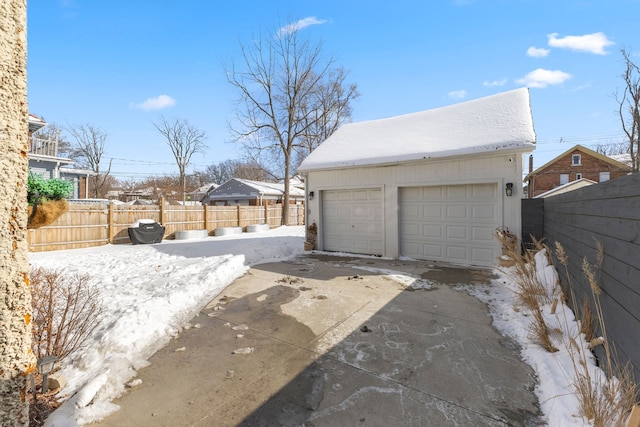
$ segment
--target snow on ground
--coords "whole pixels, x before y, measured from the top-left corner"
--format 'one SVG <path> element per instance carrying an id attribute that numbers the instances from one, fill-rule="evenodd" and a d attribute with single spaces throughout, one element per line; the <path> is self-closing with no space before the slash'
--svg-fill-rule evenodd
<path id="1" fill-rule="evenodd" d="M 63 426 L 96 421 L 119 409 L 110 402 L 124 391 L 126 383 L 134 377 L 137 370 L 147 365 L 151 355 L 178 333 L 196 313 L 251 266 L 262 263 L 290 259 L 300 254 L 303 248 L 304 227 L 282 227 L 265 232 L 241 234 L 202 239 L 167 241 L 152 245 L 109 245 L 84 249 L 30 253 L 32 267 L 54 268 L 91 275 L 91 285 L 99 289 L 106 310 L 100 321 L 100 326 L 84 350 L 78 352 L 65 362 L 61 372 L 69 381 L 59 396 L 68 398 L 65 405 L 50 417 L 56 421 L 48 425 Z M 576 426 L 589 425 L 578 413 L 577 402 L 571 391 L 572 372 L 570 360 L 565 348 L 558 344 L 560 351 L 552 354 L 531 342 L 529 335 L 529 318 L 514 309 L 512 289 L 514 285 L 504 273 L 496 271 L 498 278 L 486 287 L 466 288 L 490 307 L 496 329 L 520 343 L 523 358 L 537 372 L 539 383 L 536 392 L 549 425 Z M 380 274 L 390 275 L 409 287 L 416 279 L 400 272 L 381 269 Z M 575 329 L 573 314 L 563 305 L 558 311 L 564 320 L 555 323 Z M 555 278 L 553 268 L 540 262 L 539 275 L 552 287 Z M 548 315 L 551 322 L 561 317 Z"/>

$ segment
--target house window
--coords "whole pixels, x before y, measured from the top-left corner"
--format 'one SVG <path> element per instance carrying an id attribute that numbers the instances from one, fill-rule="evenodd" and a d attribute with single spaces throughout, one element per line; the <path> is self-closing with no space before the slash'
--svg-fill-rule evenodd
<path id="1" fill-rule="evenodd" d="M 610 180 L 610 172 L 606 171 L 608 172 L 600 172 L 599 175 L 599 182 L 602 182 Z"/>
<path id="2" fill-rule="evenodd" d="M 560 185 L 567 184 L 569 181 L 569 174 L 560 174 Z"/>
<path id="3" fill-rule="evenodd" d="M 572 166 L 576 166 L 581 165 L 581 155 L 579 154 L 573 154 L 572 157 Z"/>
<path id="4" fill-rule="evenodd" d="M 576 180 L 578 180 L 582 179 L 582 173 L 576 173 Z"/>

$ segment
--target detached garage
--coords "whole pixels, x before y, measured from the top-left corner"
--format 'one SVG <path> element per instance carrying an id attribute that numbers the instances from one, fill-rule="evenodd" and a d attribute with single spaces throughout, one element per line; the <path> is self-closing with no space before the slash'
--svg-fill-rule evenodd
<path id="1" fill-rule="evenodd" d="M 495 228 L 505 227 L 515 234 L 520 233 L 520 200 L 522 196 L 522 158 L 536 147 L 528 90 L 524 88 L 447 107 L 379 120 L 344 125 L 307 157 L 298 170 L 306 176 L 308 221 L 318 224 L 317 249 L 383 256 L 393 258 L 405 257 L 466 265 L 493 266 L 502 251 L 494 235 Z"/>

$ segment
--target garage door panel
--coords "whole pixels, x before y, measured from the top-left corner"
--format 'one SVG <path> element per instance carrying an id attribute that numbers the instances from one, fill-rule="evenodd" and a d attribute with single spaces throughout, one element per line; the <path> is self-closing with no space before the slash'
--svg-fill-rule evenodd
<path id="1" fill-rule="evenodd" d="M 400 254 L 414 258 L 474 265 L 493 266 L 500 253 L 499 244 L 493 235 L 495 229 L 502 224 L 500 195 L 497 184 L 467 184 L 463 185 L 399 188 Z"/>
<path id="2" fill-rule="evenodd" d="M 439 239 L 443 237 L 443 229 L 442 225 L 438 224 L 424 224 L 422 228 L 422 232 L 420 235 L 424 238 L 432 238 Z"/>
<path id="3" fill-rule="evenodd" d="M 468 231 L 467 227 L 461 226 L 448 226 L 447 229 L 447 238 L 450 239 L 467 240 L 468 238 Z"/>
<path id="4" fill-rule="evenodd" d="M 442 200 L 444 197 L 444 191 L 442 187 L 420 187 L 419 191 L 423 200 Z"/>
<path id="5" fill-rule="evenodd" d="M 443 218 L 443 210 L 442 206 L 436 205 L 427 205 L 422 207 L 423 214 L 422 217 L 425 218 L 434 219 L 438 219 Z"/>
<path id="6" fill-rule="evenodd" d="M 475 220 L 485 219 L 493 222 L 496 217 L 496 209 L 495 205 L 476 205 L 472 207 L 472 214 L 471 218 Z"/>
<path id="7" fill-rule="evenodd" d="M 480 241 L 491 242 L 495 240 L 494 231 L 495 233 L 495 227 L 471 227 L 472 235 L 472 239 L 475 241 Z"/>
<path id="8" fill-rule="evenodd" d="M 423 253 L 431 259 L 438 260 L 442 260 L 443 258 L 443 247 L 439 245 L 424 244 L 423 246 L 422 244 L 422 253 Z M 414 254 L 419 255 L 420 253 L 419 251 Z"/>
<path id="9" fill-rule="evenodd" d="M 402 231 L 402 236 L 414 236 L 419 235 L 420 232 L 421 234 L 421 228 L 419 224 L 406 224 Z"/>
<path id="10" fill-rule="evenodd" d="M 461 263 L 465 262 L 468 258 L 468 252 L 469 248 L 462 246 L 457 246 L 447 245 L 446 250 L 447 258 L 453 262 L 457 262 Z"/>
<path id="11" fill-rule="evenodd" d="M 383 243 L 383 214 L 382 191 L 378 189 L 346 189 L 344 190 L 329 190 L 321 192 L 322 197 L 323 235 L 323 248 L 327 250 L 379 255 L 382 255 Z"/>
<path id="12" fill-rule="evenodd" d="M 467 217 L 467 206 L 465 205 L 449 205 L 446 210 L 448 219 L 466 219 Z"/>
<path id="13" fill-rule="evenodd" d="M 494 200 L 496 197 L 497 186 L 494 184 L 477 184 L 472 187 L 472 197 L 477 200 L 481 200 L 489 198 Z"/>
<path id="14" fill-rule="evenodd" d="M 449 200 L 465 200 L 468 198 L 467 189 L 468 186 L 464 185 L 456 185 L 452 186 L 442 187 L 445 189 L 446 199 Z"/>

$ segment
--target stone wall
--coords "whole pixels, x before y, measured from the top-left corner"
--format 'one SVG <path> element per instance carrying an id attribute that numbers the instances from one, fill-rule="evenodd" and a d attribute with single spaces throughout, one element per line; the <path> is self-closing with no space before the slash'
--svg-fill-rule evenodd
<path id="1" fill-rule="evenodd" d="M 27 218 L 26 191 L 28 162 L 27 157 L 28 129 L 28 110 L 26 92 L 26 56 L 27 52 L 26 21 L 26 0 L 3 0 L 0 4 L 0 296 L 0 317 L 3 323 L 0 332 L 0 426 L 29 425 L 28 406 L 25 400 L 27 379 L 34 366 L 31 350 L 31 296 L 29 286 L 29 266 L 27 256 L 26 234 Z"/>

